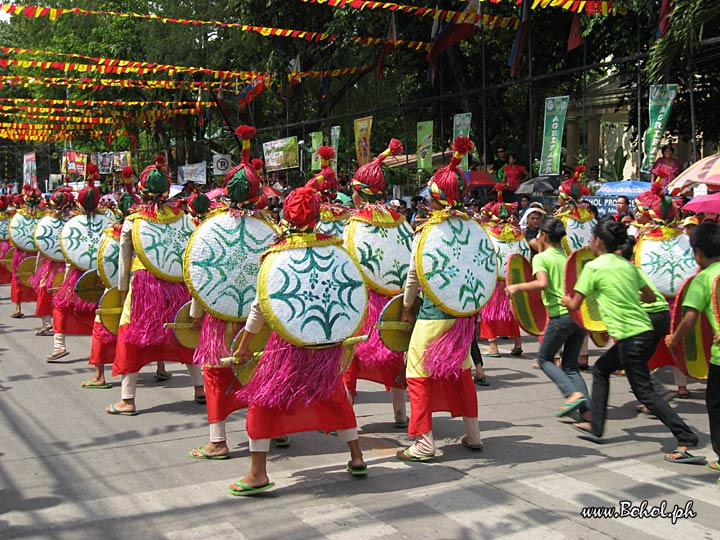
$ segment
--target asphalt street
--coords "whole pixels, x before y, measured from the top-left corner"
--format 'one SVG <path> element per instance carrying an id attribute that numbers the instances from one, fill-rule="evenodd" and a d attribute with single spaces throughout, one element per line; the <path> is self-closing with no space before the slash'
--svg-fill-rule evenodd
<path id="1" fill-rule="evenodd" d="M 152 364 L 141 372 L 137 395 L 138 417 L 108 416 L 104 407 L 120 398 L 119 378 L 110 390 L 83 390 L 79 384 L 93 373 L 87 362 L 90 337 L 68 337 L 69 356 L 53 364 L 44 360 L 52 347 L 52 337 L 35 337 L 38 318 L 12 319 L 8 285 L 0 287 L 0 539 L 184 540 L 220 538 L 224 540 L 376 539 L 552 539 L 651 538 L 705 540 L 720 538 L 720 490 L 714 474 L 699 466 L 664 462 L 663 453 L 674 449 L 674 438 L 656 419 L 636 413 L 636 403 L 624 378 L 614 376 L 605 445 L 580 439 L 566 421 L 553 417 L 562 400 L 557 388 L 531 364 L 537 349 L 537 338 L 523 337 L 524 357 L 510 357 L 511 341 L 499 341 L 503 357 L 486 359 L 490 388 L 478 387 L 479 415 L 485 448 L 481 453 L 461 447 L 462 421 L 438 413 L 433 427 L 440 450 L 432 463 L 403 463 L 396 460 L 395 451 L 411 442 L 404 431 L 393 427 L 389 394 L 377 385 L 360 381 L 356 410 L 362 445 L 371 474 L 365 478 L 353 478 L 344 470 L 349 454 L 338 438 L 318 433 L 294 434 L 289 449 L 271 449 L 268 470 L 277 488 L 254 498 L 232 497 L 224 489 L 244 474 L 250 463 L 243 411 L 235 412 L 228 421 L 228 438 L 233 460 L 211 461 L 190 459 L 187 451 L 206 442 L 208 431 L 204 407 L 193 402 L 190 379 L 183 366 L 168 364 L 172 379 L 156 383 Z M 671 405 L 700 435 L 700 447 L 691 451 L 715 459 L 709 442 L 702 381 L 690 383 L 693 400 L 672 400 Z M 645 501 L 647 514 L 663 504 L 668 513 L 677 505 L 683 515 L 674 523 L 667 517 L 583 517 L 585 507 L 615 507 L 629 515 Z M 659 374 L 670 396 L 673 389 L 669 371 Z M 592 358 L 600 352 L 591 347 Z"/>

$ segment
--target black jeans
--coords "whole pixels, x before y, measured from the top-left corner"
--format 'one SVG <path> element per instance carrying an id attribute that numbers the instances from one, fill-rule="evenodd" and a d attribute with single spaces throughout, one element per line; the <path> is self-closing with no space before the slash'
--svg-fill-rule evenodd
<path id="1" fill-rule="evenodd" d="M 708 375 L 706 394 L 706 403 L 709 420 L 710 436 L 713 450 L 720 459 L 720 366 L 710 363 Z"/>
<path id="2" fill-rule="evenodd" d="M 695 446 L 698 442 L 698 437 L 677 414 L 654 390 L 647 363 L 654 352 L 659 342 L 657 331 L 649 331 L 618 341 L 608 352 L 598 359 L 593 368 L 593 380 L 591 406 L 591 418 L 592 432 L 597 436 L 602 436 L 606 417 L 610 375 L 618 369 L 624 369 L 629 383 L 636 398 L 650 410 L 661 422 L 667 426 L 676 438 L 679 446 Z M 655 317 L 669 321 L 669 314 L 665 312 L 665 316 Z"/>

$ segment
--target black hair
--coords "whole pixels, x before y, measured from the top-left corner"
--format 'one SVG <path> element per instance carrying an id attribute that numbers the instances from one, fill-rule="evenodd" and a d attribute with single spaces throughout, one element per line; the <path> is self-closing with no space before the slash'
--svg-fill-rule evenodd
<path id="1" fill-rule="evenodd" d="M 542 232 L 546 234 L 551 243 L 555 244 L 559 243 L 566 234 L 565 228 L 563 222 L 558 218 L 546 216 L 542 221 L 539 228 Z"/>
<path id="2" fill-rule="evenodd" d="M 636 242 L 634 237 L 629 234 L 627 242 L 620 246 L 619 251 L 620 249 L 620 255 L 627 260 L 631 261 L 633 256 L 634 248 Z"/>
<path id="3" fill-rule="evenodd" d="M 629 206 L 629 204 L 630 202 L 628 197 L 621 195 L 619 196 L 618 196 L 616 200 L 619 201 L 621 198 L 625 200 L 625 204 Z"/>
<path id="4" fill-rule="evenodd" d="M 674 148 L 670 145 L 663 145 L 660 152 L 664 154 L 665 150 L 669 150 L 674 153 Z"/>
<path id="5" fill-rule="evenodd" d="M 615 251 L 628 241 L 628 237 L 626 228 L 622 223 L 613 221 L 606 220 L 598 223 L 594 228 L 592 234 L 604 243 L 606 251 L 610 253 Z"/>
<path id="6" fill-rule="evenodd" d="M 707 258 L 715 258 L 720 257 L 720 224 L 710 221 L 704 221 L 697 226 L 690 236 L 690 244 L 693 249 L 699 249 Z"/>
<path id="7" fill-rule="evenodd" d="M 587 207 L 588 211 L 595 217 L 596 220 L 598 217 L 598 211 L 597 207 L 593 204 L 591 203 L 587 203 Z"/>

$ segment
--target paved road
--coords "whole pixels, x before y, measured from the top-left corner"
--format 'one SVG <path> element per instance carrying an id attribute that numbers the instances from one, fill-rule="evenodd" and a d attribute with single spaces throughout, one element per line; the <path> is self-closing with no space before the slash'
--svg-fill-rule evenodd
<path id="1" fill-rule="evenodd" d="M 354 480 L 344 470 L 348 452 L 336 438 L 315 433 L 293 435 L 291 448 L 271 451 L 269 470 L 277 489 L 255 498 L 236 498 L 225 493 L 226 485 L 242 476 L 249 463 L 243 412 L 233 414 L 227 428 L 233 459 L 226 461 L 198 461 L 188 458 L 187 451 L 207 440 L 207 426 L 203 408 L 191 401 L 192 389 L 184 368 L 169 364 L 174 377 L 165 383 L 154 383 L 151 366 L 141 373 L 138 395 L 139 417 L 112 417 L 103 408 L 119 398 L 119 381 L 112 390 L 82 390 L 79 383 L 92 372 L 86 362 L 90 338 L 69 337 L 70 357 L 49 365 L 44 360 L 53 338 L 33 336 L 38 319 L 11 320 L 8 286 L 1 286 L 0 304 L 0 539 L 149 539 L 172 540 L 209 539 L 387 539 L 416 538 L 449 539 L 664 538 L 700 540 L 720 537 L 720 491 L 713 475 L 699 466 L 664 463 L 661 452 L 672 450 L 673 439 L 657 420 L 638 415 L 624 377 L 613 378 L 607 443 L 601 446 L 582 440 L 552 413 L 560 403 L 558 391 L 541 373 L 530 368 L 537 346 L 530 337 L 524 339 L 525 357 L 489 359 L 487 373 L 493 386 L 478 390 L 481 423 L 486 449 L 480 453 L 468 451 L 457 443 L 463 422 L 438 415 L 434 431 L 442 450 L 434 463 L 402 464 L 393 457 L 395 449 L 409 442 L 406 434 L 392 427 L 389 396 L 373 385 L 362 383 L 356 408 L 370 477 Z M 696 517 L 671 523 L 668 519 L 583 519 L 581 509 L 588 506 L 617 506 L 620 500 L 684 506 L 691 500 Z M 702 382 L 691 385 L 695 400 L 673 402 L 673 406 L 701 435 L 701 452 L 711 456 Z M 501 341 L 501 350 L 508 352 L 511 344 Z"/>

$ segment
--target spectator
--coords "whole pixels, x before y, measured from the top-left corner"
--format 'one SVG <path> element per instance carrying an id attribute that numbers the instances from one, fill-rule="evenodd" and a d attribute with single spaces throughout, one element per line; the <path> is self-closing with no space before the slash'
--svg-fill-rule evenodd
<path id="1" fill-rule="evenodd" d="M 519 217 L 522 218 L 524 214 L 530 206 L 531 202 L 530 196 L 526 195 L 522 195 L 519 202 L 518 211 Z"/>
<path id="2" fill-rule="evenodd" d="M 508 163 L 506 152 L 504 145 L 498 145 L 496 152 L 498 157 L 493 161 L 492 166 L 492 172 L 497 175 L 500 170 L 504 166 Z"/>
<path id="3" fill-rule="evenodd" d="M 682 165 L 680 161 L 674 158 L 674 150 L 670 145 L 666 145 L 661 148 L 662 156 L 655 161 L 651 170 L 653 182 L 657 177 L 661 178 L 662 186 L 664 188 L 682 171 Z"/>
<path id="4" fill-rule="evenodd" d="M 616 200 L 616 213 L 613 219 L 617 222 L 621 222 L 622 215 L 626 214 L 629 210 L 629 199 L 625 196 L 618 196 Z"/>
<path id="5" fill-rule="evenodd" d="M 683 227 L 683 231 L 689 238 L 692 233 L 699 224 L 698 218 L 694 216 L 686 217 L 682 223 Z"/>
<path id="6" fill-rule="evenodd" d="M 520 226 L 527 241 L 531 249 L 531 258 L 538 253 L 536 240 L 540 225 L 542 221 L 543 217 L 546 213 L 541 207 L 540 203 L 533 203 L 527 210 L 520 221 Z"/>
<path id="7" fill-rule="evenodd" d="M 508 161 L 498 172 L 498 175 L 502 174 L 502 179 L 507 186 L 509 191 L 514 192 L 520 185 L 524 181 L 528 179 L 530 175 L 525 166 L 518 163 L 514 153 L 507 153 Z"/>
<path id="8" fill-rule="evenodd" d="M 632 212 L 628 211 L 624 213 L 619 217 L 619 221 L 623 224 L 627 230 L 628 236 L 636 237 L 637 233 L 637 229 L 634 224 L 635 218 Z"/>
<path id="9" fill-rule="evenodd" d="M 406 204 L 405 200 L 401 199 L 398 211 L 401 214 L 405 216 L 407 211 L 407 202 Z"/>

